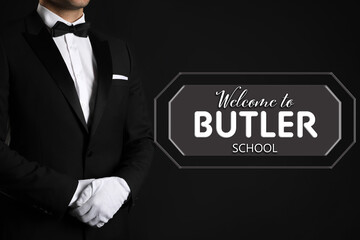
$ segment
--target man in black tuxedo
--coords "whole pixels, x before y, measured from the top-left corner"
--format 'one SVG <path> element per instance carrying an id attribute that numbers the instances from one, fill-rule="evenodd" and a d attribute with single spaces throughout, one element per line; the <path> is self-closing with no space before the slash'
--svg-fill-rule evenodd
<path id="1" fill-rule="evenodd" d="M 69 240 L 96 239 L 125 239 L 129 236 L 126 228 L 129 208 L 133 205 L 140 187 L 148 171 L 153 153 L 153 144 L 151 127 L 147 116 L 146 105 L 136 63 L 127 43 L 122 40 L 103 35 L 91 29 L 84 16 L 83 9 L 91 0 L 40 0 L 37 10 L 24 19 L 14 23 L 1 33 L 0 38 L 0 206 L 1 213 L 0 224 L 0 239 L 65 239 Z"/>

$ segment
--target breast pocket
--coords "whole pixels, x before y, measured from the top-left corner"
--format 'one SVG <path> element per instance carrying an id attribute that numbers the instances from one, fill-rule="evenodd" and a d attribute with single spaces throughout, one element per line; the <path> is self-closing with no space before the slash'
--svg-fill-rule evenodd
<path id="1" fill-rule="evenodd" d="M 128 87 L 129 85 L 128 80 L 122 80 L 116 79 L 112 79 L 112 86 L 121 86 Z"/>
<path id="2" fill-rule="evenodd" d="M 108 99 L 107 106 L 110 110 L 109 114 L 114 118 L 124 118 L 124 116 L 123 116 L 126 112 L 128 102 L 129 92 L 129 85 L 127 82 L 121 81 L 116 81 L 112 80 L 112 85 L 110 89 L 110 93 Z"/>
<path id="3" fill-rule="evenodd" d="M 113 79 L 111 84 L 110 93 L 110 97 L 115 103 L 120 104 L 121 104 L 121 106 L 128 96 L 130 87 L 130 83 L 129 85 L 128 81 L 120 80 L 115 80 Z"/>

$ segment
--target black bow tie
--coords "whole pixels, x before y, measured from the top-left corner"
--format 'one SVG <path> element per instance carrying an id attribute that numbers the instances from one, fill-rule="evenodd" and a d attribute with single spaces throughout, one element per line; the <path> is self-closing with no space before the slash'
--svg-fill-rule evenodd
<path id="1" fill-rule="evenodd" d="M 58 37 L 64 35 L 68 33 L 72 33 L 77 36 L 86 38 L 88 35 L 88 31 L 90 27 L 90 23 L 85 23 L 74 25 L 69 26 L 62 22 L 58 21 L 57 22 L 53 27 L 51 30 L 52 37 Z"/>

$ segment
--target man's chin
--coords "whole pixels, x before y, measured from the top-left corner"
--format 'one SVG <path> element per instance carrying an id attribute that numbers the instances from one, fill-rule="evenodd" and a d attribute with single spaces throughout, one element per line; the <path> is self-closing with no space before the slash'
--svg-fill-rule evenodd
<path id="1" fill-rule="evenodd" d="M 88 4 L 84 5 L 72 6 L 74 5 L 70 6 L 68 6 L 67 9 L 70 10 L 78 10 L 86 7 L 87 5 Z"/>
<path id="2" fill-rule="evenodd" d="M 78 10 L 84 8 L 88 5 L 90 1 L 86 0 L 78 1 L 80 0 L 67 0 L 69 1 L 64 1 L 63 5 L 62 7 L 67 9 L 70 10 Z"/>
<path id="3" fill-rule="evenodd" d="M 77 5 L 71 5 L 67 6 L 67 9 L 70 10 L 78 10 L 86 7 L 87 6 L 89 5 L 87 4 L 81 4 Z"/>

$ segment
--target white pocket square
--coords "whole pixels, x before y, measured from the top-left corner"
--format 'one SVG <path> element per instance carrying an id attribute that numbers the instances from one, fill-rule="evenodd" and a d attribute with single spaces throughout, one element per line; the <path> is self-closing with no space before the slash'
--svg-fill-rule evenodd
<path id="1" fill-rule="evenodd" d="M 115 74 L 112 75 L 112 79 L 116 80 L 114 79 L 119 80 L 128 80 L 128 77 L 123 75 Z"/>

